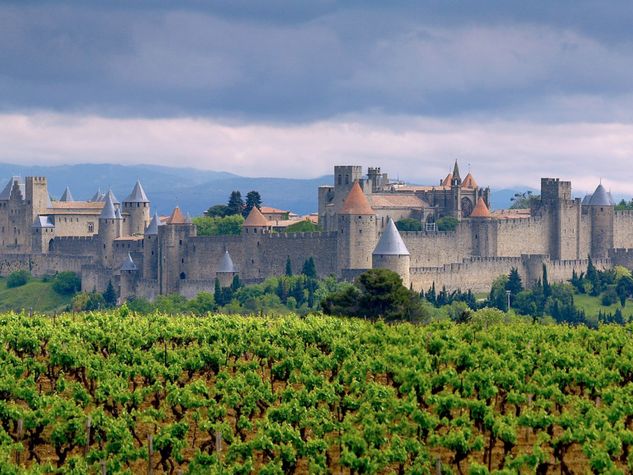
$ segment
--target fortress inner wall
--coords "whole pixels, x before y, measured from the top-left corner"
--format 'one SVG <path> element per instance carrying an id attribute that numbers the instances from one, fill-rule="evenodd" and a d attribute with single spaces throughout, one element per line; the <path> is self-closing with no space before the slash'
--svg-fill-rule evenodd
<path id="1" fill-rule="evenodd" d="M 633 248 L 633 211 L 615 211 L 614 216 L 614 248 Z"/>
<path id="2" fill-rule="evenodd" d="M 495 222 L 496 236 L 496 256 L 501 257 L 515 257 L 524 254 L 549 254 L 549 225 L 547 220 L 541 217 L 534 217 L 526 219 L 516 219 L 500 220 Z"/>
<path id="3" fill-rule="evenodd" d="M 454 232 L 428 232 L 424 231 L 416 232 L 402 232 L 400 233 L 410 253 L 411 267 L 438 267 L 448 263 L 459 263 L 472 254 L 472 239 L 470 228 L 467 223 L 462 222 Z"/>

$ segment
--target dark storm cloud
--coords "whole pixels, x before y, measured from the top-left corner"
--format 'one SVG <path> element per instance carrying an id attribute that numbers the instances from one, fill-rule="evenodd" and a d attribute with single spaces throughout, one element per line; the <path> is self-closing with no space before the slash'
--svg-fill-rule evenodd
<path id="1" fill-rule="evenodd" d="M 113 116 L 221 116 L 249 120 L 315 120 L 343 114 L 376 113 L 447 117 L 459 115 L 512 118 L 529 116 L 539 120 L 631 120 L 631 67 L 633 56 L 632 10 L 627 2 L 454 2 L 450 1 L 400 2 L 267 1 L 159 2 L 118 1 L 110 2 L 56 2 L 38 1 L 4 2 L 0 9 L 0 107 L 5 113 L 33 109 L 92 113 Z"/>

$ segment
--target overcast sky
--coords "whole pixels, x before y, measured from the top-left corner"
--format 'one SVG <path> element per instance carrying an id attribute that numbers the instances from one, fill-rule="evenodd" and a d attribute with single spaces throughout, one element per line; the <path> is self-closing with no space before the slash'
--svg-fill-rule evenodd
<path id="1" fill-rule="evenodd" d="M 49 164 L 94 162 L 139 163 L 196 167 L 256 176 L 313 177 L 331 172 L 333 164 L 373 165 L 413 182 L 437 182 L 457 157 L 465 170 L 469 165 L 479 183 L 493 187 L 538 185 L 541 175 L 572 179 L 576 190 L 593 189 L 600 178 L 615 192 L 633 195 L 633 9 L 629 1 L 417 1 L 343 2 L 311 0 L 138 1 L 3 1 L 0 10 L 0 161 Z"/>

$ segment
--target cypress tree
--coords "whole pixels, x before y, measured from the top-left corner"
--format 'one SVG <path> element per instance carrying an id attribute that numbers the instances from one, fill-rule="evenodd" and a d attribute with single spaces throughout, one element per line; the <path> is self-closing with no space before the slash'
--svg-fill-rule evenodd
<path id="1" fill-rule="evenodd" d="M 518 269 L 513 267 L 510 272 L 508 277 L 508 281 L 506 285 L 506 290 L 510 291 L 512 295 L 516 295 L 523 290 L 522 280 L 518 272 Z"/>
<path id="2" fill-rule="evenodd" d="M 219 306 L 224 306 L 222 289 L 218 278 L 215 279 L 214 295 L 215 303 Z"/>
<path id="3" fill-rule="evenodd" d="M 303 274 L 309 278 L 313 279 L 317 278 L 317 274 L 315 262 L 313 257 L 310 257 L 304 262 L 302 270 L 302 274 Z"/>
<path id="4" fill-rule="evenodd" d="M 551 294 L 551 288 L 548 279 L 547 268 L 545 264 L 543 264 L 543 281 L 542 279 L 543 292 L 544 298 L 547 299 Z"/>
<path id="5" fill-rule="evenodd" d="M 110 308 L 115 307 L 117 302 L 117 295 L 111 280 L 110 280 L 107 287 L 105 292 L 103 294 L 103 299 L 106 306 Z"/>
<path id="6" fill-rule="evenodd" d="M 287 258 L 285 269 L 285 275 L 288 276 L 292 276 L 293 274 L 292 269 L 292 265 L 291 260 L 289 255 Z"/>
<path id="7" fill-rule="evenodd" d="M 254 190 L 247 193 L 245 207 L 242 213 L 244 217 L 247 217 L 253 207 L 261 208 L 261 204 L 262 202 L 261 197 L 259 192 Z"/>
<path id="8" fill-rule="evenodd" d="M 234 215 L 241 214 L 244 208 L 244 203 L 242 199 L 240 191 L 236 190 L 236 191 L 231 192 L 227 206 L 227 215 Z"/>

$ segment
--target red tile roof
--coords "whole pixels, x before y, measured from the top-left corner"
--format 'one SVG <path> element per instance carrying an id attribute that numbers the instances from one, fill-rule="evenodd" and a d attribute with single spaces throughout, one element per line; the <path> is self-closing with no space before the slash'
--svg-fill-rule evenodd
<path id="1" fill-rule="evenodd" d="M 476 205 L 469 217 L 474 218 L 490 218 L 491 216 L 490 212 L 483 198 L 479 197 Z"/>
<path id="2" fill-rule="evenodd" d="M 349 193 L 344 202 L 340 213 L 343 214 L 370 215 L 374 215 L 375 213 L 371 207 L 364 193 L 360 187 L 359 182 L 355 181 Z"/>
<path id="3" fill-rule="evenodd" d="M 186 220 L 185 217 L 180 210 L 179 207 L 175 207 L 167 221 L 167 224 L 186 224 Z"/>
<path id="4" fill-rule="evenodd" d="M 478 186 L 471 173 L 469 172 L 466 177 L 462 183 L 462 187 L 464 188 L 468 188 L 473 189 L 478 187 Z"/>
<path id="5" fill-rule="evenodd" d="M 250 212 L 243 224 L 243 226 L 250 227 L 265 227 L 270 226 L 268 221 L 257 207 L 253 207 Z"/>

